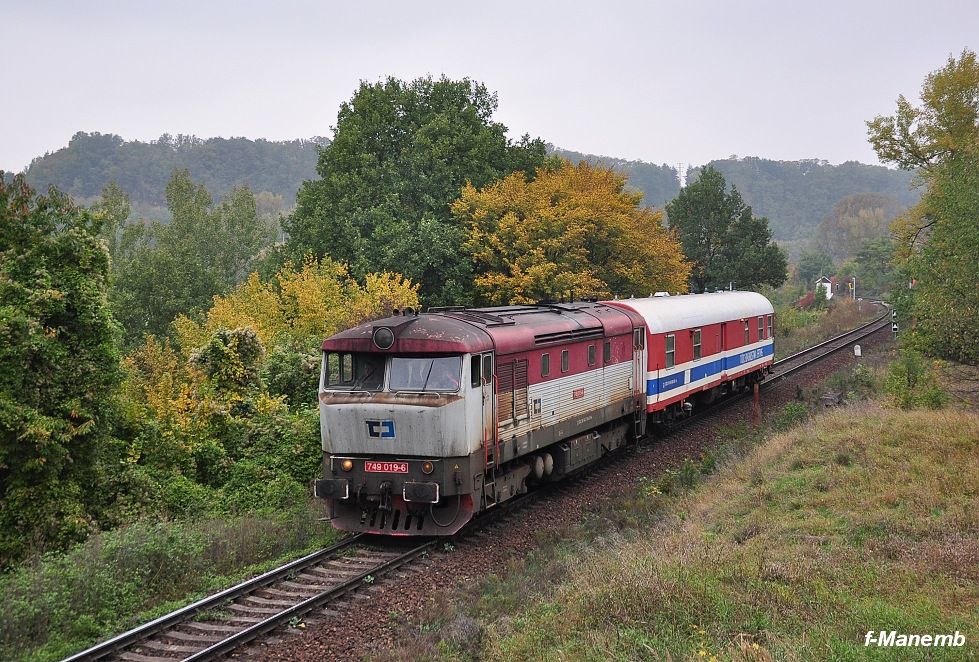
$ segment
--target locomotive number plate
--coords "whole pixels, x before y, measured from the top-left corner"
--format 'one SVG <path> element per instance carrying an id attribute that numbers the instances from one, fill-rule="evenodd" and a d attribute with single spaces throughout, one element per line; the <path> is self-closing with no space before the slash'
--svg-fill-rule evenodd
<path id="1" fill-rule="evenodd" d="M 396 473 L 408 473 L 408 462 L 393 462 L 365 461 L 365 472 Z"/>

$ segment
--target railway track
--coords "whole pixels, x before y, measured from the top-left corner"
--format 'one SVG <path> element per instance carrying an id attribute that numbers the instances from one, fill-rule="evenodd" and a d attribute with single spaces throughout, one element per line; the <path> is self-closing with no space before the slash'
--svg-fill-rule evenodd
<path id="1" fill-rule="evenodd" d="M 376 579 L 424 556 L 445 540 L 385 539 L 383 543 L 363 534 L 348 537 L 333 545 L 147 623 L 67 658 L 65 662 L 96 660 L 125 660 L 129 662 L 171 662 L 175 660 L 198 661 L 218 658 L 246 643 L 285 625 L 298 623 L 304 614 L 336 603 L 373 583 Z M 770 387 L 788 376 L 885 328 L 890 322 L 886 307 L 882 315 L 867 323 L 774 363 L 776 373 L 762 384 L 762 388 Z M 478 520 L 476 526 L 459 533 L 464 538 L 483 535 L 475 529 L 485 530 L 505 515 L 535 502 L 550 490 L 538 490 L 503 504 Z M 703 413 L 669 428 L 673 430 L 703 421 L 709 414 L 751 395 L 746 393 L 725 400 Z M 568 481 L 570 487 L 586 476 L 609 465 L 610 458 Z"/>

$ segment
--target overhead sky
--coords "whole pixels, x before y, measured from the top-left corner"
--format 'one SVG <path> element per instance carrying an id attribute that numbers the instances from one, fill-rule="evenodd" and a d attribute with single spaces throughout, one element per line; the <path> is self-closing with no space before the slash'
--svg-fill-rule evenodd
<path id="1" fill-rule="evenodd" d="M 340 103 L 350 98 L 360 80 L 375 81 L 390 75 L 405 79 L 426 75 L 474 78 L 499 93 L 498 118 L 515 138 L 525 132 L 567 149 L 659 163 L 694 165 L 735 154 L 787 160 L 806 158 L 877 163 L 866 141 L 865 120 L 893 112 L 898 93 L 916 99 L 923 77 L 966 48 L 979 50 L 979 3 L 974 0 L 794 1 L 711 0 L 564 2 L 362 1 L 109 1 L 61 2 L 0 0 L 0 170 L 21 171 L 33 158 L 65 146 L 76 131 L 115 133 L 126 139 L 152 140 L 164 133 L 280 139 L 331 135 Z"/>

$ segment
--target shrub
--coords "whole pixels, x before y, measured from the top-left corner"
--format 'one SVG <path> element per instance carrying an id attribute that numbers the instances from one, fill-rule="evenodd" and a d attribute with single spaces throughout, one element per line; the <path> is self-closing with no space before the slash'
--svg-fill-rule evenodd
<path id="1" fill-rule="evenodd" d="M 903 409 L 925 408 L 938 409 L 944 407 L 948 400 L 948 396 L 938 383 L 933 365 L 929 365 L 918 352 L 905 348 L 900 353 L 899 357 L 888 368 L 884 385 L 885 391 L 895 404 Z"/>

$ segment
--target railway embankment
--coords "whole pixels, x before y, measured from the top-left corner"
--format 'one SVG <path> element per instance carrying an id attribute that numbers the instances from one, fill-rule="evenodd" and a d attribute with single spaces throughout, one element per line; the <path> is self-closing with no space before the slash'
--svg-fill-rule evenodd
<path id="1" fill-rule="evenodd" d="M 861 659 L 878 656 L 912 659 L 962 659 L 976 654 L 979 635 L 979 414 L 974 407 L 900 409 L 896 382 L 905 366 L 873 367 L 891 356 L 877 356 L 862 367 L 849 367 L 771 414 L 760 440 L 756 429 L 736 424 L 720 430 L 714 452 L 690 459 L 659 475 L 639 479 L 631 497 L 603 506 L 592 517 L 469 588 L 460 588 L 457 600 L 435 603 L 410 629 L 404 628 L 389 656 L 420 655 L 443 659 Z M 961 635 L 960 646 L 885 649 L 866 645 L 867 632 L 903 635 Z M 849 405 L 828 407 L 819 394 L 842 391 Z"/>

